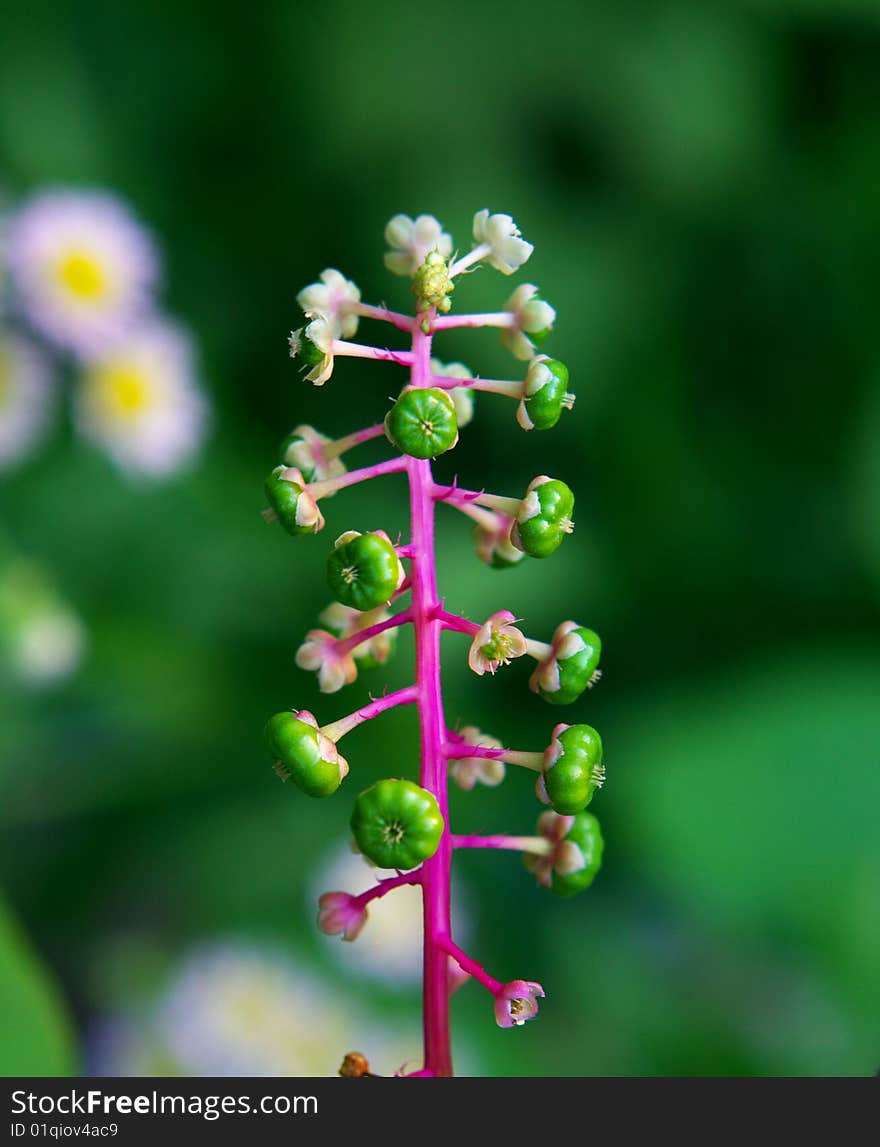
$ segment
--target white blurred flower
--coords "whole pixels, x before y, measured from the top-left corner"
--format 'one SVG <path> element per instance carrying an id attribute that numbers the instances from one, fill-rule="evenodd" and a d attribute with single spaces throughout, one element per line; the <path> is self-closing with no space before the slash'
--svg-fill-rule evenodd
<path id="1" fill-rule="evenodd" d="M 333 445 L 333 440 L 309 425 L 298 425 L 285 440 L 282 461 L 285 465 L 299 469 L 307 483 L 319 482 L 345 474 L 347 468 L 338 456 L 327 457 L 326 447 Z M 325 496 L 333 496 L 333 492 Z"/>
<path id="2" fill-rule="evenodd" d="M 363 612 L 338 602 L 333 602 L 322 611 L 318 618 L 337 638 L 344 639 L 391 618 L 392 614 L 385 606 Z M 395 627 L 381 632 L 355 646 L 351 653 L 355 660 L 362 663 L 361 668 L 372 668 L 386 663 L 394 648 L 399 630 Z"/>
<path id="3" fill-rule="evenodd" d="M 162 476 L 183 467 L 199 447 L 206 431 L 207 403 L 195 379 L 190 339 L 181 329 L 166 322 L 153 321 L 87 364 L 75 395 L 75 421 L 82 435 L 106 451 L 118 466 L 127 471 L 154 476 Z"/>
<path id="4" fill-rule="evenodd" d="M 47 572 L 38 564 L 22 558 L 4 555 L 0 572 L 0 653 L 16 677 L 26 684 L 37 687 L 52 684 L 70 675 L 80 664 L 86 648 L 86 630 L 80 619 L 60 598 Z"/>
<path id="5" fill-rule="evenodd" d="M 398 1064 L 412 1055 L 417 1036 L 403 1044 L 395 1032 L 360 1013 L 353 1000 L 283 954 L 252 945 L 232 943 L 206 947 L 193 952 L 178 971 L 160 1003 L 156 1019 L 157 1035 L 182 1074 L 204 1076 L 260 1075 L 265 1076 L 308 1076 L 336 1074 L 344 1054 L 354 1047 L 364 1050 L 377 1071 L 392 1073 Z"/>
<path id="6" fill-rule="evenodd" d="M 159 271 L 157 252 L 150 238 L 122 201 L 105 192 L 61 190 L 39 193 L 12 214 L 7 225 L 4 252 L 17 306 L 34 328 L 59 347 L 83 357 L 94 355 L 126 331 L 150 306 Z"/>
<path id="7" fill-rule="evenodd" d="M 532 284 L 521 284 L 505 304 L 505 309 L 513 315 L 515 326 L 501 329 L 502 342 L 515 357 L 523 361 L 530 360 L 551 329 L 556 317 L 555 309 L 546 302 L 538 297 L 538 288 Z"/>
<path id="8" fill-rule="evenodd" d="M 491 214 L 487 208 L 475 214 L 473 224 L 473 236 L 479 246 L 489 248 L 483 256 L 491 266 L 507 275 L 514 273 L 527 261 L 533 250 L 533 245 L 522 239 L 521 233 L 510 215 L 502 214 Z"/>
<path id="9" fill-rule="evenodd" d="M 14 334 L 0 332 L 0 470 L 10 467 L 20 461 L 37 446 L 49 427 L 55 396 L 50 364 L 44 355 L 23 338 Z"/>
<path id="10" fill-rule="evenodd" d="M 454 404 L 458 428 L 462 428 L 472 421 L 474 410 L 474 392 L 472 388 L 457 387 L 448 392 Z M 430 362 L 430 367 L 432 374 L 466 380 L 473 378 L 473 374 L 465 364 L 458 362 L 446 364 L 433 357 Z"/>
<path id="11" fill-rule="evenodd" d="M 420 268 L 431 251 L 437 250 L 445 261 L 452 253 L 452 237 L 443 231 L 442 226 L 436 218 L 430 215 L 420 215 L 415 220 L 404 214 L 398 214 L 391 219 L 385 228 L 385 240 L 392 249 L 384 255 L 386 269 L 402 276 L 411 276 Z"/>
<path id="12" fill-rule="evenodd" d="M 450 761 L 450 773 L 457 786 L 465 791 L 471 791 L 478 782 L 493 788 L 503 781 L 505 776 L 505 764 L 502 760 L 476 757 L 454 759 Z M 502 742 L 483 733 L 476 726 L 465 726 L 450 738 L 455 744 L 477 746 L 488 749 L 503 749 Z"/>
<path id="13" fill-rule="evenodd" d="M 357 676 L 357 668 L 351 653 L 340 653 L 337 638 L 330 632 L 319 629 L 309 630 L 303 643 L 298 649 L 295 658 L 297 666 L 308 671 L 317 671 L 320 691 L 328 694 L 337 692 L 346 685 L 353 683 Z"/>
<path id="14" fill-rule="evenodd" d="M 355 335 L 358 325 L 358 317 L 354 309 L 361 300 L 361 294 L 356 284 L 346 279 L 337 269 L 327 268 L 320 274 L 320 282 L 313 283 L 301 290 L 297 296 L 297 303 L 310 319 L 319 318 L 326 320 L 334 329 L 339 337 L 350 339 Z"/>

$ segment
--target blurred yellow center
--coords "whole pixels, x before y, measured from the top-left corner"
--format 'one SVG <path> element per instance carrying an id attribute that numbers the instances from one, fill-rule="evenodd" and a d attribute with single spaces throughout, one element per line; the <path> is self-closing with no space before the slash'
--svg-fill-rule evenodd
<path id="1" fill-rule="evenodd" d="M 143 373 L 132 367 L 117 366 L 104 368 L 95 377 L 94 383 L 100 403 L 112 414 L 117 414 L 124 417 L 136 415 L 149 405 L 150 389 L 148 380 Z"/>
<path id="2" fill-rule="evenodd" d="M 102 265 L 88 253 L 74 250 L 67 253 L 58 262 L 57 271 L 60 281 L 69 292 L 82 300 L 96 301 L 107 293 L 107 279 Z"/>

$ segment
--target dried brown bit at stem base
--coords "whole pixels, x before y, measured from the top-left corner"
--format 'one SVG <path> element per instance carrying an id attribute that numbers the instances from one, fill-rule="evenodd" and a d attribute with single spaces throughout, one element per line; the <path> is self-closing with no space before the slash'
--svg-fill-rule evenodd
<path id="1" fill-rule="evenodd" d="M 374 1073 L 370 1072 L 370 1067 L 367 1059 L 361 1052 L 350 1052 L 345 1055 L 338 1072 L 340 1077 L 349 1078 L 374 1077 Z"/>

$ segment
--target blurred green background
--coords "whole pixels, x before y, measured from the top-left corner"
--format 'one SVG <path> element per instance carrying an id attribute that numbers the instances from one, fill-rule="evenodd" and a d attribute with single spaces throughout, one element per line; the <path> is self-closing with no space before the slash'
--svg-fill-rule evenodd
<path id="1" fill-rule="evenodd" d="M 536 888 L 513 856 L 467 855 L 456 862 L 471 951 L 503 979 L 539 979 L 549 993 L 538 1021 L 512 1033 L 495 1029 L 488 999 L 472 984 L 453 999 L 456 1046 L 464 1071 L 521 1074 L 870 1074 L 880 1066 L 880 703 L 880 352 L 877 315 L 880 254 L 880 7 L 872 0 L 478 3 L 416 7 L 401 3 L 121 4 L 8 2 L 0 48 L 0 177 L 12 197 L 54 183 L 115 188 L 155 230 L 166 255 L 169 307 L 195 330 L 215 408 L 213 437 L 196 472 L 163 485 L 134 485 L 67 434 L 0 485 L 3 530 L 50 569 L 89 628 L 89 654 L 76 677 L 49 692 L 6 689 L 0 701 L 0 877 L 6 902 L 0 940 L 0 1068 L 8 1074 L 184 1068 L 154 1044 L 156 1010 L 193 950 L 246 944 L 319 978 L 344 1034 L 299 1069 L 331 1072 L 350 1046 L 370 1052 L 370 1023 L 418 1050 L 418 992 L 362 978 L 313 927 L 314 868 L 344 845 L 352 791 L 315 803 L 277 784 L 259 743 L 263 720 L 280 707 L 312 707 L 325 721 L 362 703 L 367 689 L 406 683 L 410 649 L 404 640 L 394 665 L 328 699 L 292 656 L 328 596 L 321 572 L 330 540 L 344 529 L 402 528 L 406 510 L 392 478 L 333 500 L 322 538 L 295 542 L 261 522 L 261 483 L 285 431 L 301 420 L 337 435 L 377 418 L 401 378 L 391 366 L 342 362 L 323 391 L 304 385 L 286 355 L 298 288 L 337 265 L 372 299 L 405 306 L 407 285 L 382 270 L 382 228 L 393 212 L 434 212 L 465 248 L 475 209 L 511 212 L 537 250 L 517 281 L 535 281 L 560 312 L 551 350 L 569 364 L 579 402 L 551 436 L 519 432 L 510 403 L 487 396 L 443 475 L 513 494 L 547 468 L 576 488 L 578 530 L 552 561 L 496 572 L 476 561 L 463 520 L 442 518 L 440 579 L 450 607 L 477 619 L 507 606 L 540 638 L 571 615 L 603 634 L 605 679 L 575 710 L 604 734 L 609 782 L 594 804 L 606 836 L 606 866 L 590 893 L 565 903 Z M 488 680 L 467 673 L 464 644 L 450 635 L 446 655 L 448 713 L 521 747 L 542 747 L 559 714 L 529 692 L 522 662 Z M 528 779 L 511 775 L 500 791 L 453 795 L 458 829 L 529 832 L 537 809 Z M 398 714 L 346 741 L 356 787 L 416 757 L 412 715 Z M 493 333 L 453 332 L 437 351 L 491 377 L 511 374 Z M 512 283 L 484 270 L 456 292 L 457 309 L 499 308 Z"/>

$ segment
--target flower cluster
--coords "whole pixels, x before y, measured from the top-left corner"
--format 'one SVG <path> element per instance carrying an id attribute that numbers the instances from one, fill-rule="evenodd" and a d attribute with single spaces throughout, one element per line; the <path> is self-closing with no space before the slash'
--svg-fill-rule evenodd
<path id="1" fill-rule="evenodd" d="M 437 588 L 434 519 L 437 505 L 449 506 L 471 520 L 477 554 L 489 567 L 506 568 L 551 557 L 574 530 L 574 494 L 563 480 L 542 473 L 527 483 L 520 497 L 436 483 L 431 462 L 454 448 L 473 416 L 478 391 L 515 400 L 515 421 L 524 431 L 549 431 L 574 404 L 566 365 L 543 351 L 557 312 L 530 282 L 517 288 L 498 313 L 452 315 L 462 276 L 482 263 L 510 276 L 526 263 L 533 251 L 511 216 L 481 210 L 473 218 L 473 246 L 460 256 L 440 222 L 432 216 L 395 215 L 386 227 L 386 268 L 411 281 L 414 315 L 364 303 L 359 288 L 339 270 L 329 268 L 296 296 L 306 320 L 289 335 L 290 352 L 307 380 L 323 386 L 341 358 L 373 359 L 408 372 L 398 392 L 374 424 L 336 438 L 300 424 L 287 437 L 264 488 L 269 505 L 263 516 L 295 537 L 315 536 L 326 525 L 321 503 L 346 487 L 394 474 L 407 477 L 411 514 L 409 538 L 393 540 L 383 529 L 340 532 L 327 557 L 327 582 L 335 599 L 299 647 L 295 662 L 316 675 L 321 693 L 335 693 L 357 680 L 360 670 L 386 663 L 404 626 L 413 630 L 417 670 L 413 684 L 382 696 L 325 725 L 303 709 L 277 713 L 268 722 L 264 739 L 277 772 L 311 797 L 331 796 L 346 780 L 350 767 L 336 747 L 343 736 L 397 706 L 415 705 L 423 734 L 420 767 L 410 770 L 399 747 L 392 753 L 395 775 L 376 781 L 357 794 L 349 821 L 356 848 L 385 874 L 365 888 L 320 891 L 317 923 L 323 932 L 350 942 L 370 933 L 370 906 L 405 886 L 419 891 L 423 905 L 425 1050 L 421 1075 L 451 1075 L 447 1014 L 451 992 L 472 978 L 490 993 L 497 1025 L 516 1028 L 535 1017 L 545 990 L 533 980 L 495 978 L 453 941 L 450 914 L 450 860 L 454 849 L 485 848 L 519 851 L 538 884 L 565 898 L 589 888 L 601 865 L 602 838 L 597 819 L 586 809 L 605 780 L 601 737 L 589 724 L 556 724 L 543 751 L 516 750 L 471 725 L 451 729 L 444 715 L 440 672 L 440 633 L 446 630 L 469 638 L 467 665 L 478 676 L 492 675 L 519 657 L 535 660 L 529 687 L 550 705 L 571 705 L 598 679 L 601 644 L 597 633 L 576 621 L 561 621 L 549 643 L 529 638 L 514 613 L 501 607 L 481 624 L 447 611 Z M 452 834 L 449 817 L 448 782 L 465 791 L 502 784 L 510 765 L 532 771 L 542 811 L 536 836 Z M 497 328 L 523 374 L 512 379 L 484 379 L 460 361 L 446 365 L 432 354 L 434 336 L 453 328 Z M 341 457 L 365 441 L 384 438 L 398 453 L 374 465 L 349 470 Z M 375 320 L 409 337 L 409 347 L 353 342 L 361 319 Z M 348 1055 L 344 1074 L 364 1074 L 363 1056 Z"/>
<path id="2" fill-rule="evenodd" d="M 74 426 L 81 436 L 102 450 L 119 468 L 131 474 L 161 477 L 177 470 L 189 462 L 205 435 L 208 406 L 197 377 L 191 337 L 181 326 L 161 314 L 156 301 L 161 266 L 155 242 L 122 201 L 107 192 L 56 190 L 34 194 L 9 214 L 0 245 L 0 282 L 9 296 L 0 305 L 0 411 L 0 469 L 13 466 L 31 454 L 45 438 L 52 423 L 59 389 L 54 380 L 61 368 L 74 375 L 72 405 Z"/>

